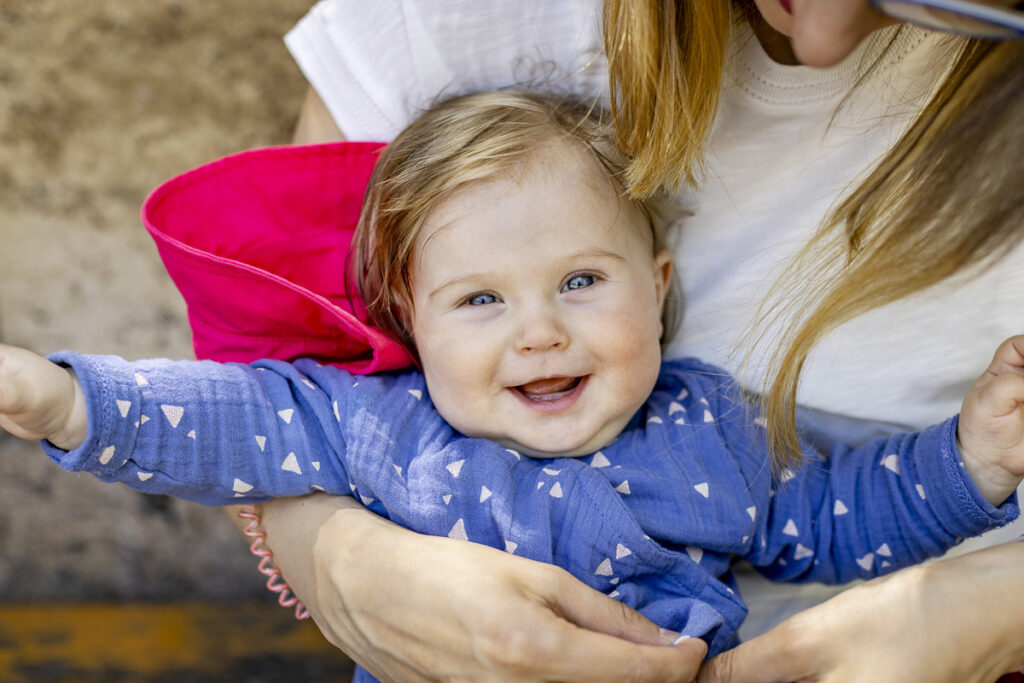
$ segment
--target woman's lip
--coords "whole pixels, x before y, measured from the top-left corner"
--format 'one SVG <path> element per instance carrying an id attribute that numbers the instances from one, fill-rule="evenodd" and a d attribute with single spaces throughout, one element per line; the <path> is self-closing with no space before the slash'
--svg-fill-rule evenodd
<path id="1" fill-rule="evenodd" d="M 779 2 L 782 7 L 788 14 L 792 15 L 792 11 L 791 0 L 779 0 Z"/>
<path id="2" fill-rule="evenodd" d="M 552 414 L 562 412 L 573 406 L 582 395 L 590 375 L 582 376 L 569 390 L 548 394 L 529 396 L 517 387 L 509 387 L 510 391 L 520 402 L 533 411 L 546 414 Z"/>

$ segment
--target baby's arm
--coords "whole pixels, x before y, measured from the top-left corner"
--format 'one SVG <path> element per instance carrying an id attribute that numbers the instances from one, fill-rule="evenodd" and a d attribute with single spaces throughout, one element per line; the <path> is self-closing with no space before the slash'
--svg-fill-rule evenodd
<path id="1" fill-rule="evenodd" d="M 337 370 L 307 365 L 325 385 L 317 385 L 294 365 L 272 361 L 261 362 L 262 370 L 244 365 L 154 360 L 131 363 L 115 357 L 58 354 L 59 361 L 72 367 L 71 371 L 26 351 L 3 347 L 0 369 L 0 407 L 6 429 L 25 438 L 46 438 L 45 451 L 65 469 L 89 471 L 105 481 L 118 481 L 148 492 L 169 494 L 208 504 L 222 504 L 304 494 L 316 489 L 346 494 L 351 492 L 342 459 L 346 451 L 335 406 L 344 405 L 352 377 Z"/>
<path id="2" fill-rule="evenodd" d="M 81 445 L 87 436 L 88 425 L 84 398 L 81 387 L 73 371 L 63 368 L 32 352 L 21 348 L 0 344 L 0 427 L 18 437 L 31 440 L 48 440 L 58 447 L 71 450 Z"/>
<path id="3" fill-rule="evenodd" d="M 1014 492 L 1024 477 L 1024 335 L 1018 335 L 1007 340 L 999 346 L 990 365 L 968 391 L 964 400 L 958 424 L 957 441 L 964 466 L 982 495 L 992 504 L 998 505 Z"/>

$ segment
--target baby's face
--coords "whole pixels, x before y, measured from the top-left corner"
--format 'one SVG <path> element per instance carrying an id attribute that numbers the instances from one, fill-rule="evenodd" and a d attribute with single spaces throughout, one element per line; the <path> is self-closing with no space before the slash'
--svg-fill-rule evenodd
<path id="1" fill-rule="evenodd" d="M 432 211 L 416 246 L 412 272 L 413 332 L 432 400 L 443 418 L 467 436 L 487 438 L 535 458 L 589 455 L 613 440 L 651 393 L 660 368 L 661 310 L 671 271 L 671 256 L 666 250 L 653 255 L 653 240 L 648 222 L 636 208 L 621 200 L 610 180 L 580 151 L 558 143 L 531 158 L 518 176 L 482 181 L 457 193 Z"/>

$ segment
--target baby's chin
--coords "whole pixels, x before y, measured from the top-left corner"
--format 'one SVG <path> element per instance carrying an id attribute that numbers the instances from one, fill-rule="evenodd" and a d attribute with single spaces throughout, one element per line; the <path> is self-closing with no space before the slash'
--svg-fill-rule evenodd
<path id="1" fill-rule="evenodd" d="M 607 446 L 614 441 L 618 434 L 618 432 L 608 437 L 597 435 L 578 445 L 565 444 L 562 450 L 547 450 L 537 447 L 541 444 L 532 444 L 520 443 L 512 439 L 488 437 L 507 448 L 513 450 L 522 455 L 536 459 L 548 459 L 575 458 L 588 456 Z"/>

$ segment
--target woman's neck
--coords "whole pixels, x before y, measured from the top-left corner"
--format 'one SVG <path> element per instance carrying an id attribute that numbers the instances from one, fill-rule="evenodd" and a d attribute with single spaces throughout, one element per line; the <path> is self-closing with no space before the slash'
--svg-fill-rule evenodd
<path id="1" fill-rule="evenodd" d="M 778 32 L 767 23 L 757 11 L 748 13 L 748 20 L 756 37 L 766 54 L 775 62 L 784 65 L 796 65 L 800 63 L 796 57 L 788 37 Z"/>

